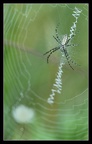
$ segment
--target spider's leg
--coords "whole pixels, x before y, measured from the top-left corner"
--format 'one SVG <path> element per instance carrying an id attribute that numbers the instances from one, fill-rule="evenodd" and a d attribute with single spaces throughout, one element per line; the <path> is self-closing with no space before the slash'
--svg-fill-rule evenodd
<path id="1" fill-rule="evenodd" d="M 70 61 L 74 64 L 78 66 L 80 66 L 80 65 L 73 61 L 70 56 L 69 56 L 67 51 L 65 50 L 68 58 L 69 60 Z M 67 45 L 66 49 L 68 46 L 70 46 L 74 47 L 80 45 L 78 44 L 72 44 L 68 45 Z"/>
<path id="2" fill-rule="evenodd" d="M 53 36 L 56 41 L 61 44 L 61 42 L 54 36 Z"/>
<path id="3" fill-rule="evenodd" d="M 57 25 L 55 30 L 57 39 L 60 44 L 61 42 L 61 41 L 58 35 L 58 31 L 57 30 L 59 26 L 59 22 L 58 25 Z"/>
<path id="4" fill-rule="evenodd" d="M 72 34 L 71 38 L 68 39 L 67 44 L 73 37 L 77 34 Z M 79 31 L 75 32 L 78 33 L 79 33 Z"/>
<path id="5" fill-rule="evenodd" d="M 74 47 L 80 45 L 78 44 L 68 44 L 70 45 L 66 45 L 67 48 L 69 46 Z"/>
<path id="6" fill-rule="evenodd" d="M 49 58 L 52 53 L 61 48 L 59 47 L 55 47 L 57 48 L 52 51 L 51 52 L 48 56 L 47 59 L 47 64 L 49 59 Z"/>
<path id="7" fill-rule="evenodd" d="M 42 55 L 45 55 L 50 52 L 58 48 L 56 47 L 54 48 L 53 48 Z"/>
<path id="8" fill-rule="evenodd" d="M 78 66 L 80 66 L 80 65 L 73 61 L 69 55 L 68 56 L 69 61 L 70 61 L 74 64 Z"/>
<path id="9" fill-rule="evenodd" d="M 74 34 L 71 36 L 72 37 L 68 39 L 66 43 L 67 45 L 69 42 L 75 35 Z"/>
<path id="10" fill-rule="evenodd" d="M 65 47 L 62 47 L 67 60 L 70 67 L 74 70 L 72 66 L 70 65 L 69 58 L 70 58 L 67 52 L 64 48 Z"/>

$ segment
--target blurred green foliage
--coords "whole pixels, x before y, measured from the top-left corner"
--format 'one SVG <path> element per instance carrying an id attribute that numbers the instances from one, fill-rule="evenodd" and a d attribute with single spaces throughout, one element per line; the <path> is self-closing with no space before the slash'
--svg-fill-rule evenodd
<path id="1" fill-rule="evenodd" d="M 88 5 L 86 4 L 4 4 L 4 139 L 7 140 L 22 139 L 27 140 L 31 139 L 38 140 L 47 139 L 58 140 L 88 140 L 88 102 L 87 104 L 88 96 L 88 90 L 87 92 L 88 84 L 88 80 L 87 76 L 88 68 Z M 54 40 L 53 35 L 55 35 L 55 29 L 57 24 L 60 23 L 58 31 L 59 35 L 69 34 L 71 26 L 72 26 L 75 19 L 72 15 L 75 7 L 83 10 L 78 19 L 77 28 L 78 32 L 73 40 L 73 43 L 79 43 L 78 47 L 71 48 L 70 52 L 71 56 L 77 63 L 81 65 L 80 67 L 74 66 L 75 71 L 72 70 L 66 62 L 66 64 L 63 69 L 63 87 L 61 95 L 55 95 L 55 101 L 56 103 L 51 106 L 47 103 L 47 99 L 50 95 L 53 84 L 55 82 L 56 74 L 58 70 L 58 66 L 60 61 L 60 55 L 59 51 L 53 54 L 50 58 L 49 64 L 47 64 L 46 59 L 43 55 L 48 50 L 57 46 L 57 42 Z M 15 107 L 21 104 L 34 108 L 36 115 L 34 122 L 31 124 L 19 124 L 13 119 L 12 114 L 12 107 Z M 21 97 L 21 92 L 24 97 Z M 20 129 L 23 128 L 23 131 Z"/>

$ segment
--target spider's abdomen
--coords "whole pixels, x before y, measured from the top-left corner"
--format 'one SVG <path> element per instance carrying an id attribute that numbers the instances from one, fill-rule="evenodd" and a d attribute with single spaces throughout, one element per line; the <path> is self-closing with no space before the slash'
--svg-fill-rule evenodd
<path id="1" fill-rule="evenodd" d="M 65 45 L 68 39 L 67 35 L 64 35 L 63 39 L 62 40 L 62 45 Z"/>

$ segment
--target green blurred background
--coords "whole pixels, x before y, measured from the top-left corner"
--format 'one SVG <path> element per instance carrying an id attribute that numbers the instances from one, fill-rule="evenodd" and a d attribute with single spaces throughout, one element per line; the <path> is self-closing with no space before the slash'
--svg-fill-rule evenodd
<path id="1" fill-rule="evenodd" d="M 87 78 L 88 72 L 88 4 L 3 4 L 4 16 L 4 139 L 7 140 L 65 140 L 88 140 L 88 76 Z M 55 96 L 54 104 L 50 105 L 46 102 L 49 96 L 53 87 L 58 69 L 61 57 L 61 53 L 58 51 L 52 54 L 49 60 L 49 64 L 47 64 L 46 56 L 43 56 L 44 53 L 52 48 L 58 46 L 58 44 L 53 37 L 53 34 L 55 37 L 55 29 L 58 23 L 60 23 L 58 30 L 59 35 L 70 34 L 70 29 L 75 19 L 72 15 L 75 7 L 82 10 L 78 20 L 76 31 L 79 31 L 74 38 L 72 42 L 79 45 L 77 47 L 73 47 L 69 48 L 69 53 L 74 61 L 80 65 L 80 66 L 73 65 L 74 71 L 70 68 L 66 61 L 63 69 L 62 82 L 63 82 L 61 95 L 57 94 Z M 31 108 L 35 111 L 35 115 L 34 120 L 30 123 L 18 123 L 13 117 L 12 112 L 13 108 L 19 106 L 21 104 Z"/>

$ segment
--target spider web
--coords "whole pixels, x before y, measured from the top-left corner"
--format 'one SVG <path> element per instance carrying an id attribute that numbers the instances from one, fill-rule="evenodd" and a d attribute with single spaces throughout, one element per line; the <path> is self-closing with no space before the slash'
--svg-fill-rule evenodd
<path id="1" fill-rule="evenodd" d="M 49 140 L 88 140 L 88 81 L 87 74 L 88 38 L 88 4 L 23 4 L 4 4 L 4 139 L 7 140 L 21 139 L 24 140 Z M 53 39 L 53 35 L 55 35 L 55 29 L 58 22 L 60 22 L 58 32 L 61 36 L 65 34 L 69 35 L 71 27 L 74 21 L 72 14 L 75 7 L 76 7 L 82 10 L 81 14 L 78 20 L 76 31 L 79 30 L 74 39 L 73 38 L 73 43 L 80 44 L 76 47 L 71 47 L 67 50 L 74 61 L 75 61 L 82 66 L 78 66 L 74 65 L 74 71 L 70 68 L 66 61 L 63 70 L 62 81 L 63 81 L 61 94 L 56 94 L 53 105 L 50 105 L 46 102 L 49 96 L 57 73 L 59 64 L 61 57 L 61 53 L 58 51 L 52 54 L 48 64 L 45 56 L 43 56 L 44 53 L 54 47 L 58 46 L 57 42 Z"/>

